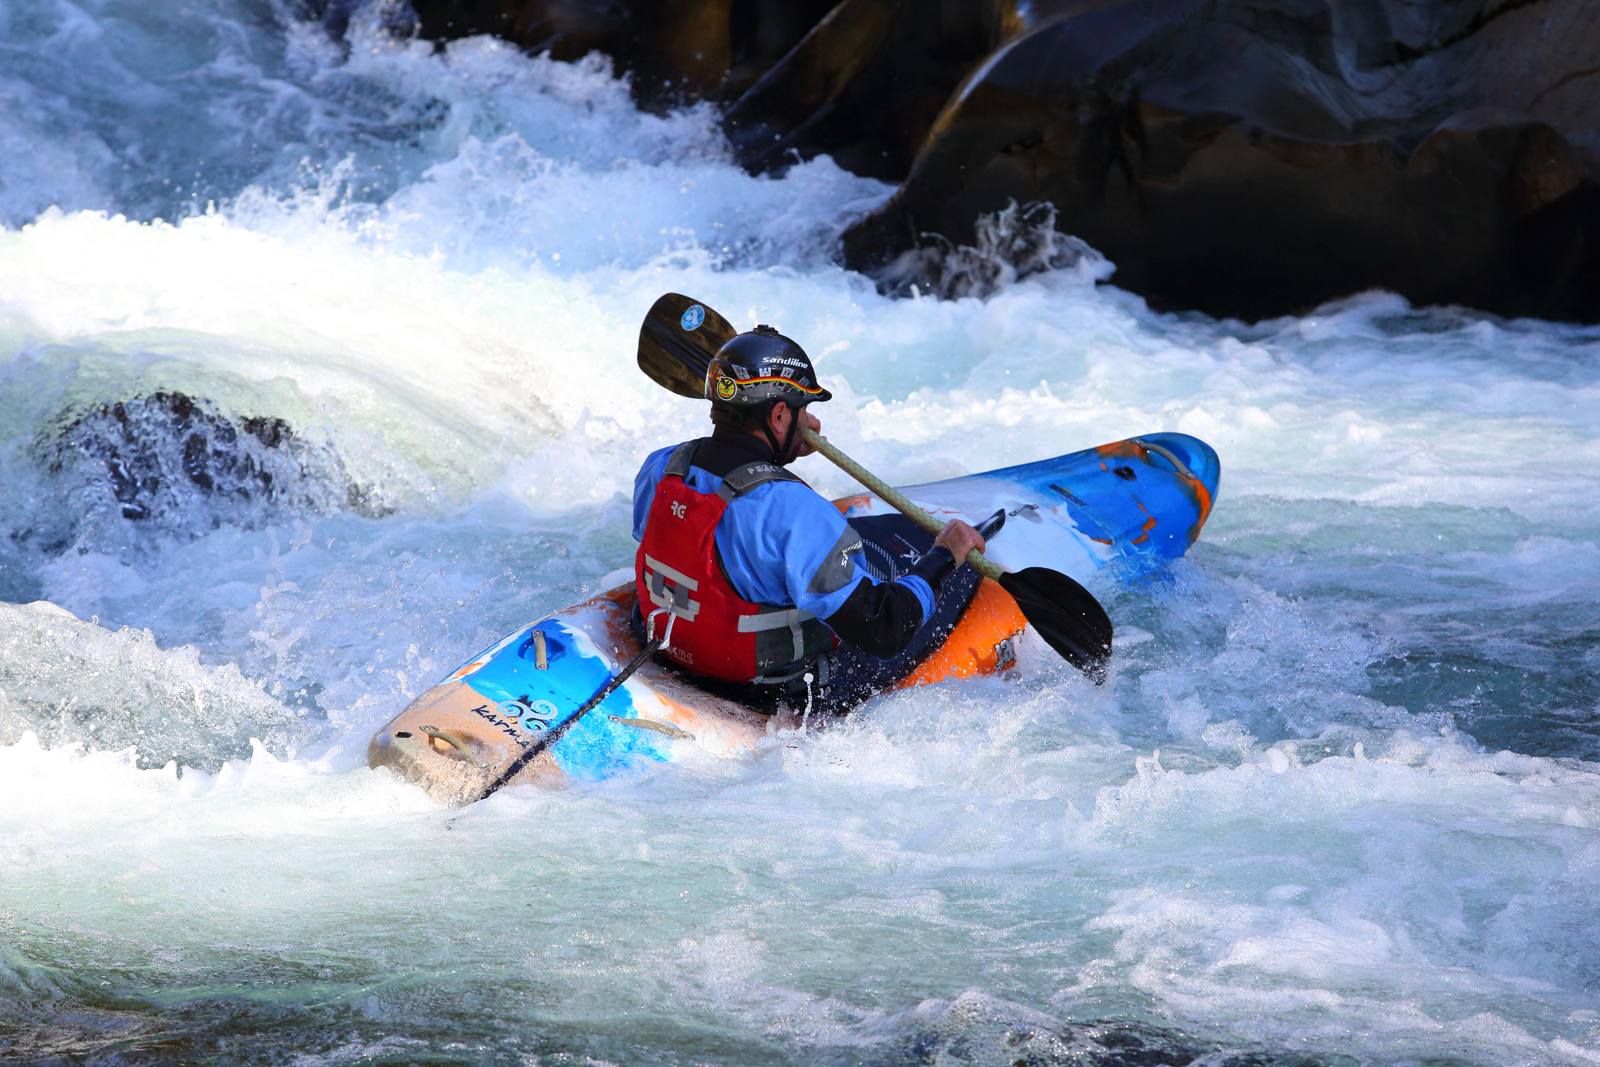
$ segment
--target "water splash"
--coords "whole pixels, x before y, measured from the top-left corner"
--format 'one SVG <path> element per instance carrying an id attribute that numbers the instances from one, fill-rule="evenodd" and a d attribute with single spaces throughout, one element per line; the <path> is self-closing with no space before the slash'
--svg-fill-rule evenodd
<path id="1" fill-rule="evenodd" d="M 158 4 L 112 13 L 26 1 L 4 9 L 0 136 L 12 150 L 0 195 L 0 533 L 0 791 L 10 827 L 0 841 L 0 947 L 0 1031 L 27 1054 L 348 1059 L 476 1055 L 495 1061 L 925 1062 L 1135 1056 L 1245 1062 L 1588 1062 L 1600 1044 L 1589 991 L 1600 954 L 1588 921 L 1600 848 L 1593 603 L 1600 594 L 1600 332 L 1357 296 L 1301 317 L 1251 325 L 1160 314 L 1095 279 L 1095 258 L 1042 271 L 1057 238 L 1020 208 L 951 268 L 949 299 L 893 299 L 827 260 L 842 222 L 888 193 L 819 159 L 761 179 L 731 165 L 709 110 L 641 114 L 603 63 L 558 64 L 479 39 L 436 51 L 397 32 L 391 6 L 357 6 L 345 31 L 272 4 Z M 1158 575 L 1096 587 L 1119 626 L 1115 678 L 1098 691 L 1024 641 L 1021 681 L 974 680 L 886 697 L 834 729 L 779 740 L 748 762 L 697 761 L 558 795 L 515 790 L 456 814 L 361 764 L 367 734 L 442 672 L 517 624 L 600 591 L 632 559 L 628 498 L 643 453 L 704 431 L 703 409 L 652 389 L 632 364 L 640 315 L 666 289 L 697 294 L 742 326 L 771 321 L 807 345 L 836 399 L 820 412 L 830 437 L 894 482 L 955 476 L 1161 428 L 1195 433 L 1221 451 L 1223 499 L 1190 557 Z M 831 496 L 855 487 L 810 459 L 799 473 Z"/>
<path id="2" fill-rule="evenodd" d="M 1047 201 L 1019 205 L 1013 198 L 1004 209 L 979 216 L 974 224 L 976 245 L 958 245 L 942 235 L 930 232 L 921 235 L 922 245 L 902 253 L 879 274 L 878 287 L 898 295 L 929 293 L 943 299 L 986 298 L 1029 276 L 1056 271 L 1073 271 L 1086 283 L 1108 280 L 1116 268 L 1084 241 L 1056 229 L 1057 208 Z"/>

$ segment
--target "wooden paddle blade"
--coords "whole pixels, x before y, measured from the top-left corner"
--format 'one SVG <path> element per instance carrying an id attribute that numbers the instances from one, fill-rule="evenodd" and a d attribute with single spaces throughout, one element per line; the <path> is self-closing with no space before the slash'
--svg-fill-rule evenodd
<path id="1" fill-rule="evenodd" d="M 707 305 L 680 294 L 668 293 L 658 299 L 647 314 L 641 327 L 637 358 L 639 367 L 656 383 L 682 396 L 706 400 L 704 381 L 709 361 L 722 346 L 737 333 L 734 327 Z"/>
<path id="2" fill-rule="evenodd" d="M 1083 586 L 1064 574 L 1043 567 L 1030 567 L 1017 572 L 1006 572 L 999 579 L 1001 585 L 1017 602 L 1027 620 L 1056 652 L 1086 674 L 1097 685 L 1105 683 L 1112 648 L 1113 626 L 1103 607 Z"/>

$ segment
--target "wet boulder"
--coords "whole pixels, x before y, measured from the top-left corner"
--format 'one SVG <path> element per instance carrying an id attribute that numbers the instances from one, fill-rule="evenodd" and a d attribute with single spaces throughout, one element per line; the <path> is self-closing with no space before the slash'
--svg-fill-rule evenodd
<path id="1" fill-rule="evenodd" d="M 620 70 L 632 75 L 636 95 L 646 106 L 668 106 L 709 95 L 718 99 L 734 99 L 795 46 L 833 6 L 829 0 L 413 0 L 423 38 L 445 41 L 477 33 L 493 33 L 530 51 L 545 53 L 559 60 L 574 60 L 594 51 L 611 56 Z"/>
<path id="2" fill-rule="evenodd" d="M 1022 29 L 1025 20 L 1010 0 L 966 0 L 958 3 L 897 0 L 843 0 L 783 57 L 727 107 L 724 126 L 740 160 L 753 171 L 776 171 L 797 160 L 825 153 L 854 173 L 898 182 L 905 177 L 929 129 L 959 84 L 999 45 Z"/>
<path id="3" fill-rule="evenodd" d="M 1460 303 L 1510 315 L 1600 320 L 1600 5 L 1590 0 L 841 0 L 416 0 L 423 35 L 440 39 L 487 31 L 566 60 L 596 50 L 611 54 L 648 107 L 709 98 L 725 106 L 725 128 L 739 158 L 752 171 L 780 171 L 796 160 L 827 152 L 849 170 L 902 184 L 887 202 L 844 234 L 843 261 L 893 289 L 949 290 L 946 249 L 971 250 L 1009 204 L 1034 218 L 1047 206 L 1061 231 L 1086 241 L 1116 264 L 1114 282 L 1162 306 L 1253 318 L 1300 311 L 1365 288 L 1389 288 L 1421 304 Z"/>
<path id="4" fill-rule="evenodd" d="M 779 171 L 799 160 L 826 153 L 852 172 L 897 182 L 904 178 L 932 122 L 961 81 L 996 47 L 1029 24 L 1011 0 L 602 0 L 414 0 L 422 37 L 442 41 L 476 33 L 494 33 L 531 51 L 570 61 L 593 51 L 604 53 L 631 76 L 636 99 L 649 108 L 708 98 L 726 107 L 726 128 L 738 159 L 753 172 Z"/>
<path id="5" fill-rule="evenodd" d="M 1305 310 L 1325 300 L 1379 286 L 1421 303 L 1461 303 L 1505 314 L 1595 320 L 1600 306 L 1600 6 L 1580 0 L 1413 4 L 1311 0 L 1087 0 L 1055 7 L 1054 16 L 1002 45 L 953 96 L 934 124 L 897 194 L 845 234 L 845 262 L 897 286 L 926 273 L 925 233 L 973 244 L 979 221 L 1013 202 L 1052 204 L 1061 229 L 1086 241 L 1118 265 L 1113 281 L 1163 306 L 1252 318 Z"/>

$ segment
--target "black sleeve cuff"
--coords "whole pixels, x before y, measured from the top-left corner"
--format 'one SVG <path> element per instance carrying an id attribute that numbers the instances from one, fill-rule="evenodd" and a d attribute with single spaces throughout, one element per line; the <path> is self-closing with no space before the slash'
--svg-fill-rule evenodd
<path id="1" fill-rule="evenodd" d="M 926 581 L 936 595 L 943 583 L 955 569 L 954 555 L 947 549 L 936 545 L 921 556 L 915 564 L 908 570 L 907 575 L 919 577 Z"/>

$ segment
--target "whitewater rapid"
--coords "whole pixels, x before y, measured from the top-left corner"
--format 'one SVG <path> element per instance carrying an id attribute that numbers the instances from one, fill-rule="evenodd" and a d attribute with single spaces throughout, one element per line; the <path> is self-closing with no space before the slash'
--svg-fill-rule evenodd
<path id="1" fill-rule="evenodd" d="M 1110 285 L 1099 259 L 1013 282 L 985 300 L 891 299 L 831 262 L 837 233 L 892 190 L 816 159 L 759 179 L 734 166 L 709 107 L 645 114 L 603 62 L 553 63 L 480 38 L 434 49 L 406 37 L 404 9 L 369 3 L 340 38 L 291 4 L 172 0 L 137 6 L 21 0 L 0 12 L 0 811 L 0 1059 L 47 1061 L 642 1063 L 1590 1063 L 1600 1058 L 1600 678 L 1600 330 L 1423 308 L 1377 292 L 1259 326 L 1156 313 Z M 633 365 L 640 316 L 662 291 L 694 293 L 743 327 L 772 322 L 808 347 L 835 399 L 819 412 L 829 437 L 894 483 L 952 477 L 1163 429 L 1199 435 L 1222 456 L 1222 493 L 1190 556 L 1148 581 L 1095 585 L 1119 631 L 1112 682 L 1097 690 L 1034 644 L 1022 648 L 1023 680 L 977 679 L 888 696 L 831 729 L 735 762 L 707 758 L 560 793 L 515 789 L 458 812 L 363 764 L 366 738 L 410 698 L 509 629 L 605 588 L 632 559 L 629 492 L 645 453 L 704 431 L 704 410 L 652 386 Z M 829 496 L 853 484 L 810 458 L 798 470 Z"/>

